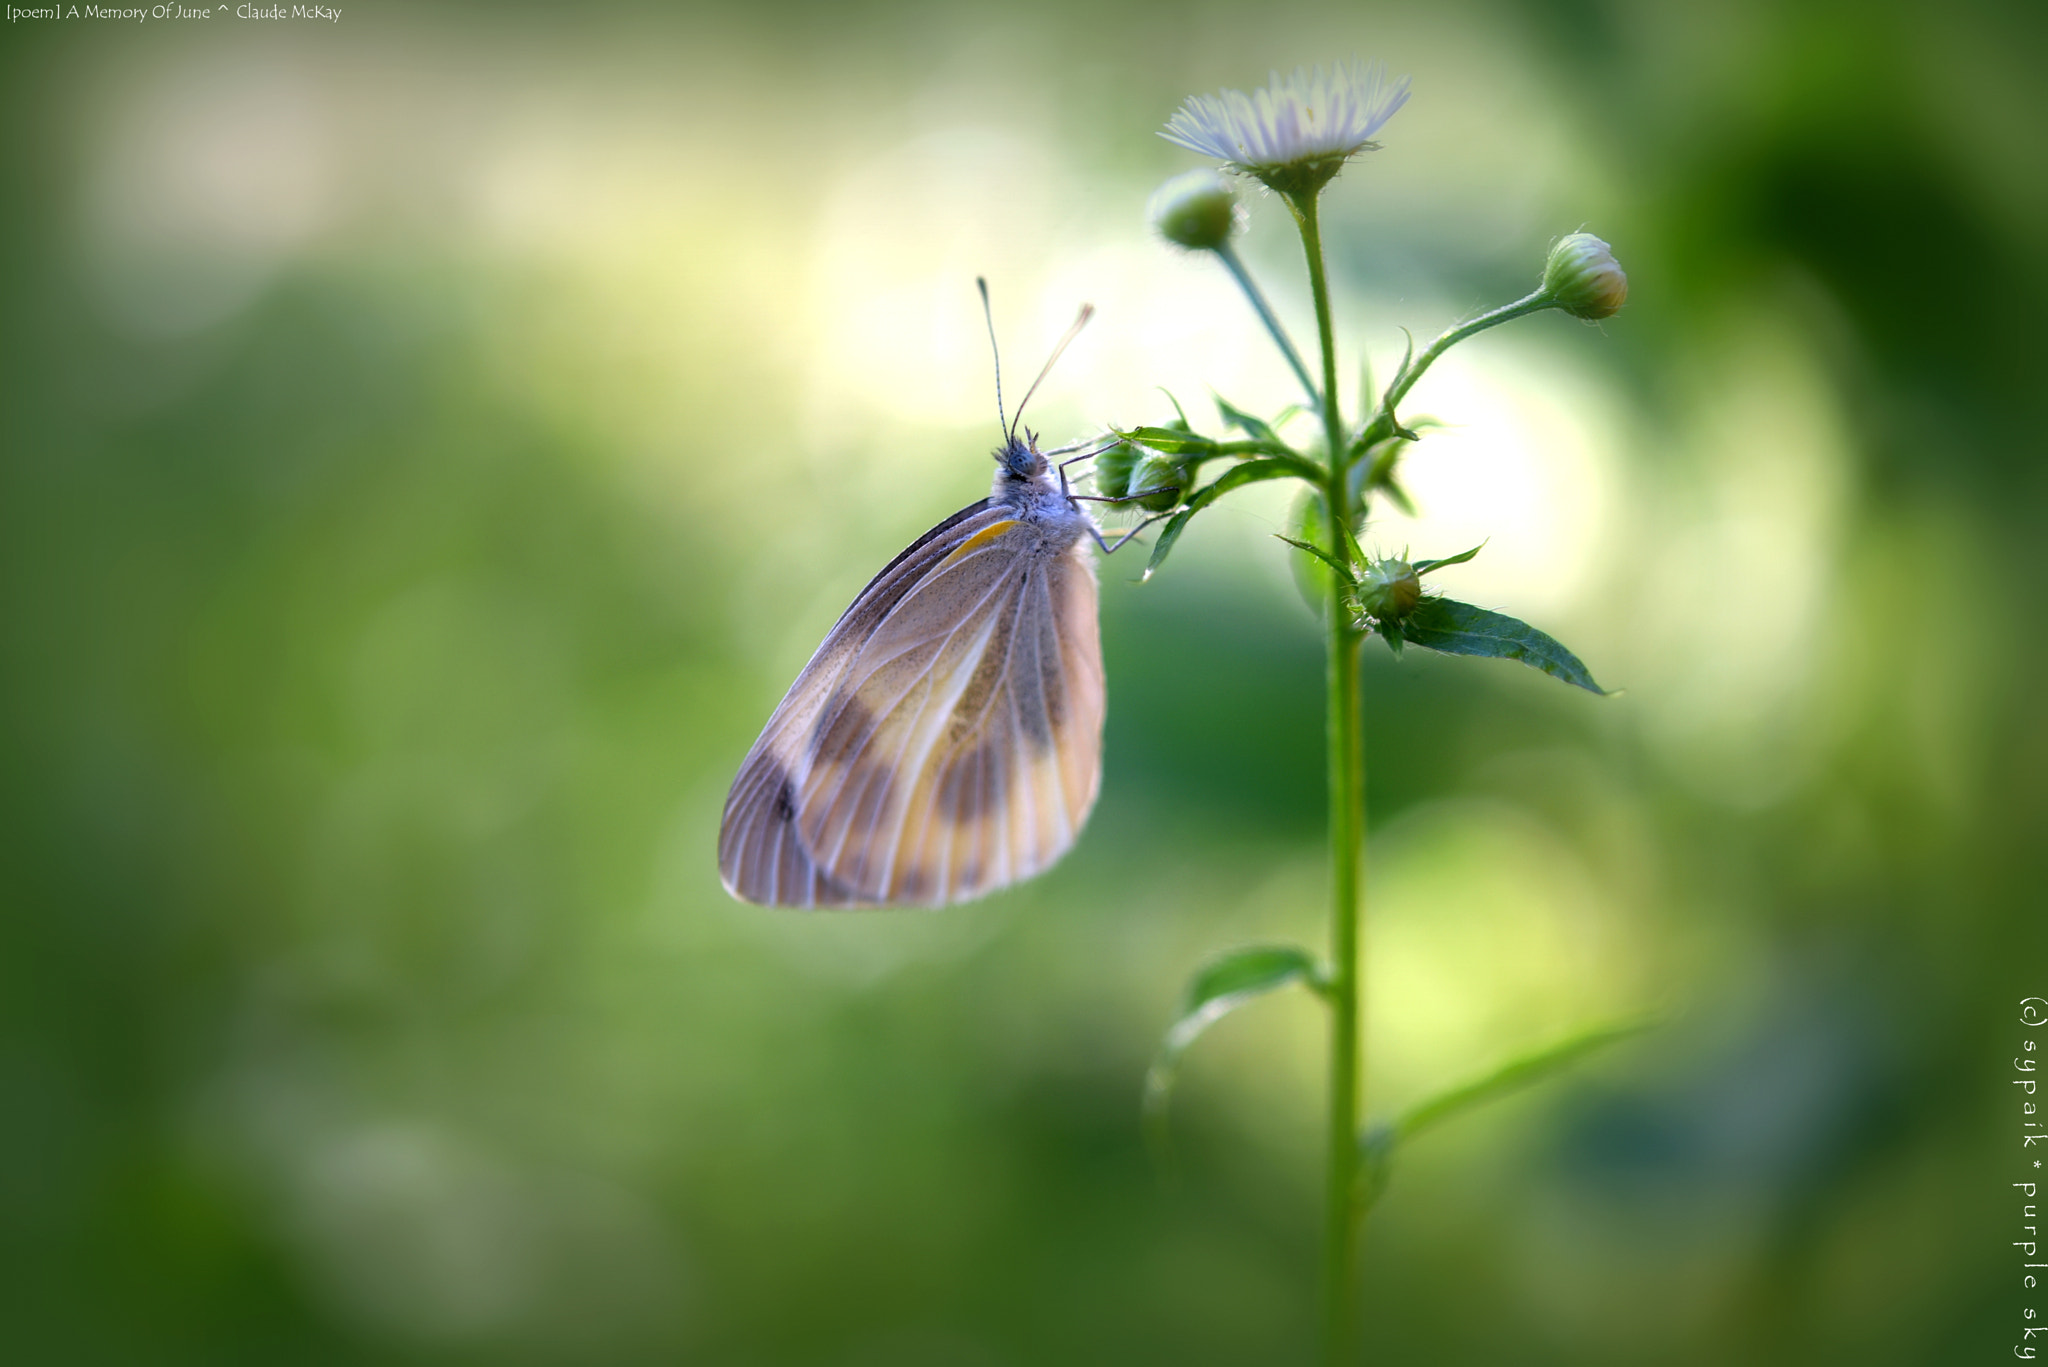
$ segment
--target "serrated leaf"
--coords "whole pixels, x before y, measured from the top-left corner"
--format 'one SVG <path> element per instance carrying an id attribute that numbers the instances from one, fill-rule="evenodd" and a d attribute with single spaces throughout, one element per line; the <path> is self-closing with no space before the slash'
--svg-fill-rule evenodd
<path id="1" fill-rule="evenodd" d="M 1206 1029 L 1234 1010 L 1259 997 L 1297 983 L 1320 992 L 1322 979 L 1316 960 L 1305 950 L 1291 946 L 1253 946 L 1228 953 L 1200 968 L 1190 983 L 1177 1018 L 1167 1032 L 1145 1082 L 1144 1110 L 1156 1131 L 1161 1126 L 1181 1056 Z"/>
<path id="2" fill-rule="evenodd" d="M 1599 1024 L 1511 1058 L 1483 1075 L 1444 1089 L 1408 1107 L 1393 1120 L 1373 1126 L 1359 1140 L 1364 1167 L 1360 1200 L 1368 1207 L 1380 1196 L 1391 1175 L 1392 1163 L 1401 1147 L 1424 1131 L 1549 1078 L 1603 1048 L 1654 1029 L 1663 1022 L 1660 1016 L 1647 1014 Z"/>
<path id="3" fill-rule="evenodd" d="M 1136 442 L 1160 453 L 1172 455 L 1182 454 L 1215 455 L 1216 442 L 1209 437 L 1165 427 L 1147 425 L 1128 430 L 1113 429 L 1120 438 Z"/>
<path id="4" fill-rule="evenodd" d="M 1595 683 L 1580 659 L 1552 637 L 1512 617 L 1444 598 L 1426 598 L 1400 624 L 1403 637 L 1410 643 L 1443 653 L 1518 660 L 1564 682 L 1603 696 L 1607 692 Z"/>
<path id="5" fill-rule="evenodd" d="M 1236 426 L 1255 439 L 1278 443 L 1279 439 L 1272 427 L 1265 422 L 1237 408 L 1219 395 L 1213 395 L 1220 413 L 1226 424 Z"/>
<path id="6" fill-rule="evenodd" d="M 1170 519 L 1155 541 L 1148 562 L 1139 582 L 1146 582 L 1161 565 L 1196 510 L 1192 507 L 1184 507 Z"/>
<path id="7" fill-rule="evenodd" d="M 1418 575 L 1424 574 L 1438 568 L 1471 561 L 1487 544 L 1483 542 L 1467 551 L 1445 558 L 1420 560 L 1413 563 L 1413 568 Z"/>

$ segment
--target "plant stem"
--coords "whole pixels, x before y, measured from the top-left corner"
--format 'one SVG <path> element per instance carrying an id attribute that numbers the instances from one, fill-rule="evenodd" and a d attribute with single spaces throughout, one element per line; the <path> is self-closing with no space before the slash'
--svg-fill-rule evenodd
<path id="1" fill-rule="evenodd" d="M 1321 400 L 1316 387 L 1300 357 L 1265 298 L 1232 246 L 1227 241 L 1213 249 L 1217 256 L 1244 293 L 1309 396 L 1312 406 L 1320 408 Z"/>
<path id="2" fill-rule="evenodd" d="M 1436 339 L 1424 353 L 1396 376 L 1382 402 L 1382 412 L 1389 414 L 1434 362 L 1452 346 L 1486 329 L 1553 306 L 1553 299 L 1546 293 L 1539 290 L 1520 300 L 1493 310 L 1448 330 Z"/>
<path id="3" fill-rule="evenodd" d="M 1357 1362 L 1359 1319 L 1357 1259 L 1362 1208 L 1359 1198 L 1359 1137 L 1362 1106 L 1361 918 L 1364 871 L 1364 758 L 1359 706 L 1359 659 L 1362 636 L 1354 624 L 1344 582 L 1333 573 L 1327 613 L 1327 751 L 1331 885 L 1330 1035 L 1327 1128 L 1328 1161 L 1323 1276 L 1325 1361 L 1333 1366 Z M 1346 559 L 1345 533 L 1354 512 L 1338 398 L 1334 331 L 1321 242 L 1316 191 L 1287 197 L 1301 233 L 1316 310 L 1323 374 L 1322 414 L 1328 455 L 1324 492 L 1330 523 L 1331 553 Z"/>

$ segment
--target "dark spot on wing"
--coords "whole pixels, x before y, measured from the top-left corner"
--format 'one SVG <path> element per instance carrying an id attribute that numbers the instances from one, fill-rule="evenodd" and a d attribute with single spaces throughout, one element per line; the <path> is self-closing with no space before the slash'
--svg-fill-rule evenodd
<path id="1" fill-rule="evenodd" d="M 839 907 L 859 905 L 867 900 L 817 867 L 799 837 L 794 818 L 795 787 L 785 767 L 765 754 L 744 767 L 734 792 L 737 797 L 741 783 L 772 793 L 766 820 L 754 819 L 732 824 L 730 811 L 720 839 L 721 871 L 731 889 L 746 900 L 776 905 Z"/>
<path id="2" fill-rule="evenodd" d="M 845 763 L 864 746 L 875 730 L 875 719 L 871 711 L 857 698 L 842 694 L 834 697 L 823 710 L 813 732 L 811 750 L 814 766 Z"/>
<path id="3" fill-rule="evenodd" d="M 940 817 L 955 825 L 967 825 L 1000 808 L 1007 795 L 1006 775 L 1007 759 L 1001 748 L 985 740 L 973 749 L 957 755 L 950 761 L 935 796 L 935 810 Z"/>
<path id="4" fill-rule="evenodd" d="M 878 863 L 886 859 L 886 853 L 867 848 L 885 814 L 891 775 L 890 766 L 877 756 L 873 741 L 879 723 L 873 712 L 855 696 L 837 695 L 823 710 L 813 734 L 809 806 L 803 820 L 803 834 L 824 861 L 855 886 L 872 887 Z"/>

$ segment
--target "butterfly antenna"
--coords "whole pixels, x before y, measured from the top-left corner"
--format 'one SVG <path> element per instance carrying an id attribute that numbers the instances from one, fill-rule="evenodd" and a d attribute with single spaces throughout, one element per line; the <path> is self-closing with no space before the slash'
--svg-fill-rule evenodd
<path id="1" fill-rule="evenodd" d="M 1093 304 L 1083 304 L 1074 322 L 1052 351 L 1040 373 L 1026 393 L 1019 406 L 1019 421 L 1025 407 L 1065 350 L 1090 320 L 1094 311 Z M 1006 434 L 1014 437 L 1014 421 Z"/>
<path id="2" fill-rule="evenodd" d="M 984 307 L 984 313 L 990 339 L 995 371 L 995 384 L 1000 426 L 1009 436 L 1009 427 L 1004 417 L 1001 386 L 1000 358 L 994 330 L 988 289 L 985 278 L 978 275 L 976 281 Z"/>

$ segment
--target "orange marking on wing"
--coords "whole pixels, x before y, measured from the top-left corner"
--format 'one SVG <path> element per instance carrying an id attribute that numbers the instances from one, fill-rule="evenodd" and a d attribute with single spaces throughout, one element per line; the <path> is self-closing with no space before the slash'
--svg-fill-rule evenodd
<path id="1" fill-rule="evenodd" d="M 938 568 L 942 570 L 991 542 L 997 537 L 1022 524 L 1016 520 L 1005 520 L 994 524 L 973 535 L 952 552 Z"/>

